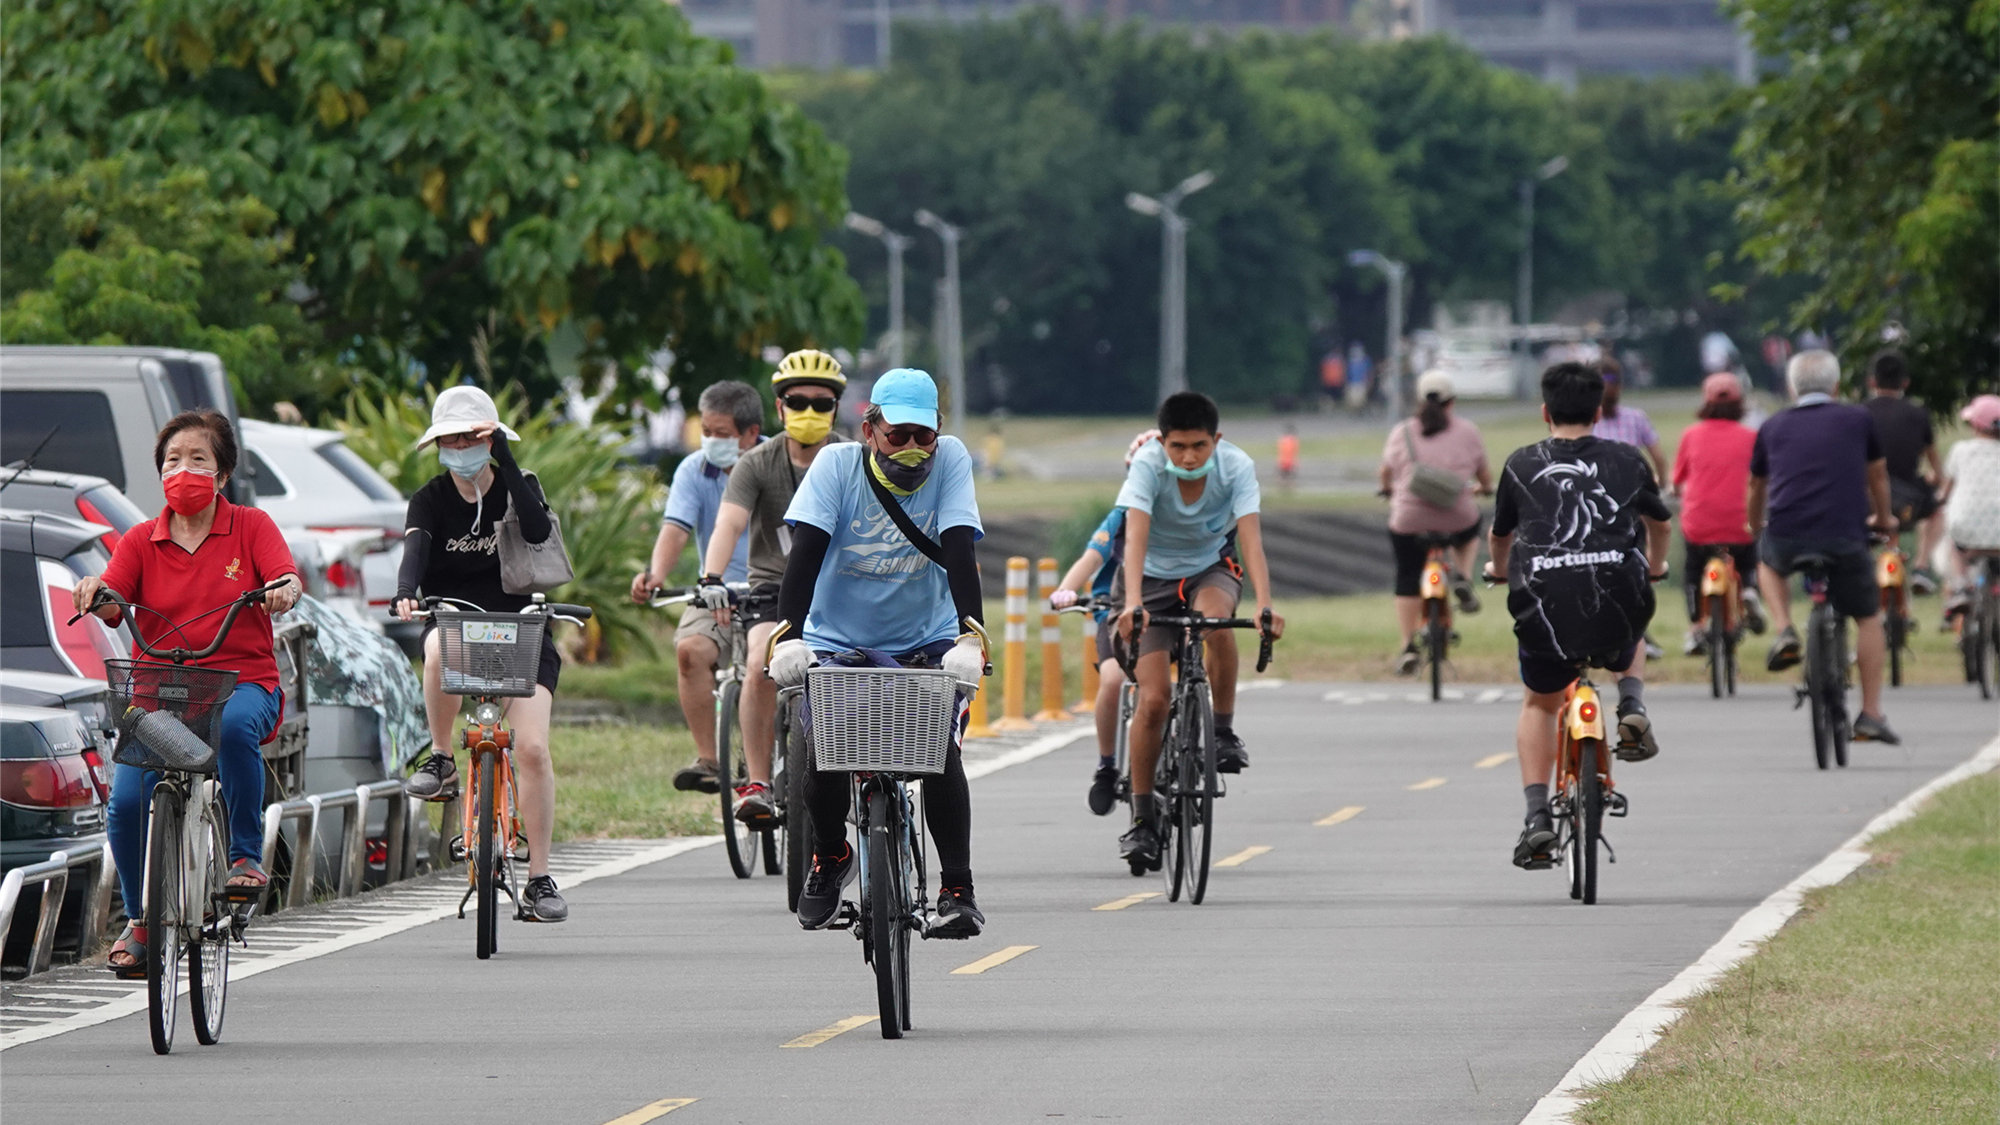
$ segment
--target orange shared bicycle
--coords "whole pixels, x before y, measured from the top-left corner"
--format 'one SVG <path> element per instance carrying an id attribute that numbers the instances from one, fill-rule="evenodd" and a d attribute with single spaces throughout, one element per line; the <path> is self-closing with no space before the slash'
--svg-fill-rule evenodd
<path id="1" fill-rule="evenodd" d="M 1735 695 L 1738 666 L 1737 651 L 1743 633 L 1744 611 L 1741 581 L 1727 546 L 1713 546 L 1703 565 L 1694 625 L 1703 639 L 1709 666 L 1712 698 Z"/>
<path id="2" fill-rule="evenodd" d="M 1588 667 L 1579 665 L 1580 679 L 1567 689 L 1559 716 L 1556 786 L 1550 803 L 1558 834 L 1557 851 L 1570 876 L 1570 897 L 1590 905 L 1597 901 L 1598 853 L 1601 847 L 1607 862 L 1615 862 L 1615 854 L 1601 832 L 1605 817 L 1626 817 L 1629 803 L 1614 787 L 1611 766 L 1613 758 L 1603 703 L 1597 687 L 1588 679 Z"/>

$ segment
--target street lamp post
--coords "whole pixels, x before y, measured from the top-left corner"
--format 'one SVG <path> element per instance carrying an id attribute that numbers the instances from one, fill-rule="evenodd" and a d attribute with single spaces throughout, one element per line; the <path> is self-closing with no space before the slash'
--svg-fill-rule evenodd
<path id="1" fill-rule="evenodd" d="M 904 305 L 904 253 L 912 241 L 909 237 L 889 229 L 880 221 L 850 211 L 845 217 L 845 225 L 858 233 L 881 240 L 888 252 L 889 352 L 889 367 L 898 368 L 905 366 Z"/>
<path id="2" fill-rule="evenodd" d="M 1523 242 L 1518 270 L 1517 291 L 1517 322 L 1524 327 L 1532 323 L 1533 277 L 1532 255 L 1533 251 L 1534 203 L 1536 185 L 1561 173 L 1568 167 L 1568 157 L 1557 156 L 1538 167 L 1533 175 L 1521 181 L 1519 187 L 1522 208 Z"/>
<path id="3" fill-rule="evenodd" d="M 1210 186 L 1216 180 L 1213 171 L 1203 170 L 1187 177 L 1168 192 L 1157 198 L 1134 192 L 1126 196 L 1127 207 L 1138 213 L 1160 218 L 1163 224 L 1160 349 L 1159 400 L 1187 389 L 1186 366 L 1186 287 L 1185 238 L 1188 224 L 1177 208 L 1185 198 Z"/>
<path id="4" fill-rule="evenodd" d="M 1373 266 L 1384 274 L 1389 286 L 1387 315 L 1388 323 L 1384 365 L 1389 395 L 1389 408 L 1393 418 L 1400 418 L 1404 412 L 1404 392 L 1403 351 L 1404 317 L 1403 300 L 1407 267 L 1405 263 L 1387 257 L 1373 250 L 1359 250 L 1348 253 L 1347 260 L 1351 266 Z"/>
<path id="5" fill-rule="evenodd" d="M 947 332 L 940 349 L 948 385 L 949 431 L 964 437 L 965 372 L 964 367 L 962 313 L 962 292 L 960 286 L 959 246 L 962 230 L 926 210 L 915 212 L 915 222 L 939 235 L 944 251 Z"/>

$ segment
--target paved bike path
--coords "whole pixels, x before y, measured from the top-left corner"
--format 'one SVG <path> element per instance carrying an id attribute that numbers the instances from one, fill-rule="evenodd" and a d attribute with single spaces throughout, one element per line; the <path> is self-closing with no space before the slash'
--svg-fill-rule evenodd
<path id="1" fill-rule="evenodd" d="M 1113 856 L 1117 825 L 1083 810 L 1087 742 L 975 781 L 975 867 L 992 927 L 974 943 L 918 943 L 914 953 L 914 1032 L 893 1044 L 867 1024 L 807 1047 L 782 1045 L 874 1010 L 872 983 L 851 936 L 801 933 L 784 915 L 777 881 L 730 879 L 721 852 L 706 848 L 575 888 L 568 925 L 506 925 L 494 961 L 473 960 L 471 922 L 441 921 L 245 980 L 232 993 L 223 1046 L 200 1049 L 185 1026 L 173 1057 L 151 1055 L 141 1015 L 7 1050 L 5 1103 L 9 1121 L 96 1121 L 150 1104 L 218 1122 L 525 1120 L 596 1124 L 693 1097 L 665 1121 L 1020 1121 L 1083 1118 L 1143 1121 L 1517 1121 L 1612 1024 L 1711 944 L 1740 915 L 1847 838 L 1870 817 L 1993 738 L 2000 714 L 1965 691 L 1914 687 L 1889 697 L 1904 748 L 1857 746 L 1848 771 L 1813 770 L 1805 721 L 1774 688 L 1718 704 L 1693 689 L 1655 689 L 1663 757 L 1618 771 L 1634 813 L 1608 828 L 1620 862 L 1602 868 L 1599 905 L 1571 904 L 1562 872 L 1519 873 L 1506 860 L 1519 818 L 1519 786 L 1511 750 L 1512 702 L 1329 701 L 1325 684 L 1246 694 L 1238 721 L 1256 757 L 1219 807 L 1216 858 L 1270 848 L 1212 876 L 1209 903 L 1197 907 L 1150 898 L 1119 910 L 1092 909 L 1162 888 L 1157 878 L 1132 879 Z M 1038 947 L 976 975 L 950 971 L 1017 944 Z"/>

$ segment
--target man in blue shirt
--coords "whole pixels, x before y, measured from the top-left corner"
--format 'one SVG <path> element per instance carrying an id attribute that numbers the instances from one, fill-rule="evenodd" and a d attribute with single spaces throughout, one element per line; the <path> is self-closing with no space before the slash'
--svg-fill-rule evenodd
<path id="1" fill-rule="evenodd" d="M 1873 419 L 1864 408 L 1834 402 L 1841 374 L 1834 354 L 1818 349 L 1798 353 L 1790 359 L 1786 374 L 1797 405 L 1770 418 L 1757 432 L 1750 469 L 1747 517 L 1753 535 L 1761 530 L 1759 584 L 1778 633 L 1766 663 L 1775 672 L 1800 662 L 1800 640 L 1791 622 L 1788 575 L 1797 569 L 1794 560 L 1809 553 L 1831 557 L 1828 598 L 1838 612 L 1854 619 L 1863 704 L 1850 732 L 1853 741 L 1899 742 L 1881 711 L 1881 689 L 1887 648 L 1869 543 L 1869 529 L 1894 534 L 1887 466 Z"/>
<path id="2" fill-rule="evenodd" d="M 729 474 L 740 455 L 760 442 L 764 403 L 754 388 L 739 381 L 722 381 L 703 390 L 698 403 L 703 435 L 702 449 L 685 456 L 676 469 L 665 505 L 663 520 L 647 569 L 634 576 L 629 594 L 635 603 L 647 603 L 654 589 L 664 583 L 691 537 L 700 557 L 713 530 Z M 684 608 L 675 636 L 680 704 L 696 746 L 696 759 L 675 774 L 676 789 L 718 792 L 715 740 L 715 668 L 725 644 L 713 612 L 694 602 Z M 743 582 L 748 569 L 748 539 L 740 540 L 724 579 L 728 582 Z"/>
<path id="3" fill-rule="evenodd" d="M 1259 614 L 1272 610 L 1268 569 L 1261 541 L 1260 494 L 1251 457 L 1220 437 L 1217 405 L 1197 392 L 1169 395 L 1157 413 L 1161 438 L 1136 452 L 1116 504 L 1126 510 L 1123 608 L 1114 627 L 1127 638 L 1144 626 L 1149 613 L 1171 612 L 1182 603 L 1201 616 L 1234 616 L 1246 570 L 1253 586 Z M 1170 694 L 1170 651 L 1178 630 L 1145 627 L 1135 669 L 1138 694 L 1129 736 L 1133 826 L 1119 841 L 1122 858 L 1155 869 L 1160 864 L 1160 838 L 1153 780 Z M 1248 752 L 1233 731 L 1238 655 L 1233 631 L 1217 630 L 1207 634 L 1206 659 L 1213 699 L 1218 772 L 1236 773 L 1248 766 Z M 1236 534 L 1243 565 L 1222 555 L 1230 534 Z M 1283 618 L 1272 612 L 1272 637 L 1282 636 Z"/>
<path id="4" fill-rule="evenodd" d="M 872 649 L 911 667 L 943 667 L 975 690 L 987 664 L 981 591 L 973 544 L 983 533 L 977 510 L 972 459 L 959 438 L 938 435 L 938 391 L 927 372 L 896 368 L 875 383 L 858 442 L 830 446 L 812 461 L 785 516 L 794 534 L 779 597 L 779 624 L 769 662 L 769 675 L 781 688 L 803 685 L 808 668 L 821 657 Z M 939 859 L 939 891 L 932 937 L 967 938 L 978 935 L 985 921 L 975 902 L 970 864 L 970 800 L 959 747 L 964 721 L 963 709 L 940 776 L 925 781 L 926 815 Z M 840 890 L 855 874 L 855 855 L 846 838 L 848 779 L 810 770 L 804 784 L 815 861 L 798 898 L 797 915 L 804 929 L 823 929 L 838 912 Z M 938 555 L 934 558 L 904 533 L 878 495 L 876 483 Z"/>

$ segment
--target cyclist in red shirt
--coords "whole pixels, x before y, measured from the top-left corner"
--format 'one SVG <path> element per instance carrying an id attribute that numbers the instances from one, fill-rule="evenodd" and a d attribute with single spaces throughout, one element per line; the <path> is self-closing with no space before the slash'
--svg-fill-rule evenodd
<path id="1" fill-rule="evenodd" d="M 1683 433 L 1676 453 L 1669 495 L 1682 499 L 1681 523 L 1686 549 L 1682 574 L 1690 621 L 1696 618 L 1704 560 L 1714 547 L 1726 548 L 1734 563 L 1743 592 L 1745 624 L 1761 635 L 1766 625 L 1756 589 L 1756 550 L 1746 519 L 1747 486 L 1755 432 L 1741 424 L 1745 406 L 1742 385 L 1732 372 L 1709 374 L 1702 384 L 1703 400 L 1695 423 Z M 1706 634 L 1691 625 L 1683 650 L 1686 655 L 1698 655 L 1705 646 Z"/>

